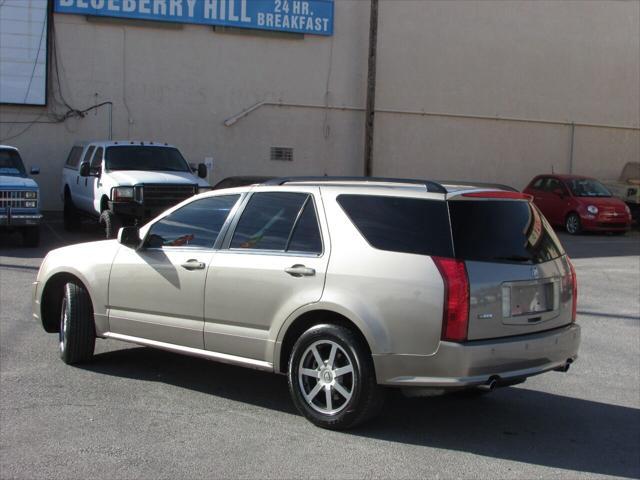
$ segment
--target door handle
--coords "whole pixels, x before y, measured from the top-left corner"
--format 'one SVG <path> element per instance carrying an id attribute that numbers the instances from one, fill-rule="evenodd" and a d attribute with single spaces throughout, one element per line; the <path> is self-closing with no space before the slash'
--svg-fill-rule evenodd
<path id="1" fill-rule="evenodd" d="M 196 259 L 191 259 L 186 262 L 180 265 L 187 270 L 200 270 L 205 269 L 206 266 L 204 262 L 200 262 Z"/>
<path id="2" fill-rule="evenodd" d="M 303 265 L 297 264 L 285 269 L 285 272 L 295 277 L 314 276 L 316 272 L 315 269 L 307 267 Z"/>

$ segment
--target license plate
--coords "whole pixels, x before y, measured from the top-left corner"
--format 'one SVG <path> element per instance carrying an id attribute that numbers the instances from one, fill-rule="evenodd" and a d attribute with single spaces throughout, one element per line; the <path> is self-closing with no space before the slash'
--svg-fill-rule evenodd
<path id="1" fill-rule="evenodd" d="M 554 305 L 553 294 L 553 283 L 542 284 L 521 286 L 513 285 L 510 288 L 511 307 L 510 312 L 512 316 L 528 315 L 552 310 Z"/>

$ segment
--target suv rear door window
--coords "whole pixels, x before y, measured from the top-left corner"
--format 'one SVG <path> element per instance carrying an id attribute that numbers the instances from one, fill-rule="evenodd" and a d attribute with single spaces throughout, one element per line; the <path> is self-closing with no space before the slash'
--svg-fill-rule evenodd
<path id="1" fill-rule="evenodd" d="M 145 245 L 150 248 L 177 247 L 212 248 L 231 210 L 239 198 L 239 195 L 224 195 L 196 200 L 180 208 L 151 226 Z"/>
<path id="2" fill-rule="evenodd" d="M 306 204 L 293 230 L 287 249 L 287 251 L 295 252 L 314 253 L 318 254 L 322 253 L 322 242 L 314 203 L 311 197 L 308 197 Z"/>
<path id="3" fill-rule="evenodd" d="M 400 197 L 353 195 L 341 195 L 336 199 L 345 212 L 370 245 L 378 249 L 399 252 L 448 257 L 453 257 L 448 214 L 446 202 L 434 200 Z"/>
<path id="4" fill-rule="evenodd" d="M 282 192 L 263 192 L 253 194 L 244 210 L 236 228 L 229 248 L 285 251 L 292 234 L 292 230 L 302 208 L 310 195 L 304 193 Z"/>
<path id="5" fill-rule="evenodd" d="M 456 257 L 465 260 L 489 261 L 523 263 L 541 263 L 560 257 L 564 252 L 554 232 L 547 222 L 532 203 L 526 201 L 480 200 L 455 200 L 449 202 L 449 206 Z"/>

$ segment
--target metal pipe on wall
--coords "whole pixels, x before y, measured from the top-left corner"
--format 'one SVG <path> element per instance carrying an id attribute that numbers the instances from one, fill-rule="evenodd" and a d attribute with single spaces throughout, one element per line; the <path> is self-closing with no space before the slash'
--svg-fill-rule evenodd
<path id="1" fill-rule="evenodd" d="M 364 176 L 372 176 L 373 147 L 374 137 L 375 112 L 376 79 L 377 47 L 378 23 L 378 0 L 371 0 L 370 15 L 369 45 L 368 64 L 367 87 L 365 123 L 364 156 Z"/>

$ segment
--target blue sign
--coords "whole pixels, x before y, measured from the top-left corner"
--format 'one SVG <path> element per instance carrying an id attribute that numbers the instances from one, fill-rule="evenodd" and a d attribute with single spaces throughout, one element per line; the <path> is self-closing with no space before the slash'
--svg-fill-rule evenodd
<path id="1" fill-rule="evenodd" d="M 146 20 L 234 27 L 320 35 L 333 35 L 334 0 L 54 0 L 54 12 L 59 13 L 88 15 Z"/>

